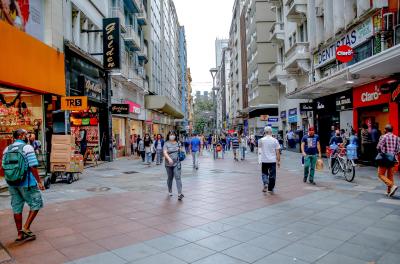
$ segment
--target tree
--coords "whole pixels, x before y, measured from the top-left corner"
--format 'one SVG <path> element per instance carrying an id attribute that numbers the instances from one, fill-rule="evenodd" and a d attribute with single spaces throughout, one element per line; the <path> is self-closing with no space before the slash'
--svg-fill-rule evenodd
<path id="1" fill-rule="evenodd" d="M 200 133 L 210 132 L 206 129 L 210 127 L 210 123 L 212 122 L 213 114 L 213 104 L 211 100 L 199 100 L 195 102 L 194 107 L 194 128 L 195 132 Z"/>

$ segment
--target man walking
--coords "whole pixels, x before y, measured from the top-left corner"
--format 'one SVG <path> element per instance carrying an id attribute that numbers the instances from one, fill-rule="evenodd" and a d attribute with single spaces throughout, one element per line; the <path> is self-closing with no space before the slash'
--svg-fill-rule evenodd
<path id="1" fill-rule="evenodd" d="M 21 242 L 27 240 L 33 240 L 37 238 L 30 230 L 31 225 L 40 210 L 43 206 L 43 202 L 40 190 L 46 190 L 41 180 L 37 169 L 38 163 L 33 147 L 25 143 L 27 131 L 23 129 L 19 129 L 13 132 L 13 135 L 15 142 L 7 147 L 3 153 L 2 166 L 5 173 L 5 178 L 8 184 L 8 189 L 11 196 L 11 204 L 14 215 L 14 219 L 18 234 L 16 242 Z M 30 211 L 25 223 L 23 227 L 22 225 L 23 220 L 22 213 L 25 202 L 29 205 Z"/>
<path id="2" fill-rule="evenodd" d="M 316 135 L 313 127 L 310 127 L 308 131 L 308 135 L 305 135 L 302 139 L 301 146 L 301 150 L 304 157 L 305 162 L 304 167 L 304 175 L 303 182 L 307 182 L 307 178 L 309 177 L 309 182 L 314 185 L 315 185 L 314 178 L 315 170 L 317 159 L 317 153 L 319 154 L 319 158 L 323 157 L 322 156 L 321 153 L 320 140 L 318 135 Z"/>
<path id="3" fill-rule="evenodd" d="M 238 133 L 234 133 L 233 137 L 231 139 L 232 150 L 234 155 L 234 160 L 237 161 L 238 161 L 237 155 L 238 155 L 239 144 L 239 140 L 237 134 Z"/>
<path id="4" fill-rule="evenodd" d="M 276 166 L 280 167 L 280 146 L 278 140 L 272 137 L 272 128 L 268 126 L 264 128 L 264 137 L 259 140 L 258 144 L 259 163 L 261 163 L 262 173 L 262 179 L 264 187 L 262 192 L 267 192 L 272 193 L 274 189 L 276 180 Z"/>
<path id="5" fill-rule="evenodd" d="M 201 141 L 199 137 L 198 137 L 196 133 L 194 133 L 192 138 L 190 142 L 190 148 L 192 156 L 193 162 L 193 168 L 197 170 L 198 170 L 198 163 L 199 155 L 201 152 Z"/>
<path id="6" fill-rule="evenodd" d="M 386 155 L 389 159 L 389 156 L 394 162 L 387 162 L 387 164 L 378 164 L 378 176 L 387 186 L 387 192 L 386 194 L 390 197 L 394 195 L 398 188 L 398 186 L 394 185 L 394 166 L 398 161 L 397 156 L 400 151 L 400 142 L 398 137 L 393 134 L 393 126 L 389 124 L 385 126 L 385 135 L 381 136 L 381 137 L 377 146 L 377 150 L 381 153 Z"/>

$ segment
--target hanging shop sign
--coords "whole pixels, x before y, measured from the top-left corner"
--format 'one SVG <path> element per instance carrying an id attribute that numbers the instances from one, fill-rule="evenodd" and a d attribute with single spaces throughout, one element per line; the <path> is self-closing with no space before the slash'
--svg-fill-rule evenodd
<path id="1" fill-rule="evenodd" d="M 392 101 L 397 102 L 395 101 L 400 101 L 400 83 L 395 90 L 393 92 L 391 97 L 392 99 Z"/>
<path id="2" fill-rule="evenodd" d="M 73 111 L 80 111 L 85 110 L 88 108 L 87 103 L 87 97 L 85 96 L 69 96 L 67 97 L 61 97 L 61 110 L 63 110 L 68 111 L 66 110 Z"/>
<path id="3" fill-rule="evenodd" d="M 314 104 L 312 103 L 300 103 L 300 110 L 301 112 L 314 111 Z"/>
<path id="4" fill-rule="evenodd" d="M 121 51 L 120 34 L 120 23 L 119 18 L 107 18 L 103 20 L 103 65 L 106 70 L 119 69 L 120 67 L 120 55 Z"/>
<path id="5" fill-rule="evenodd" d="M 292 116 L 298 115 L 297 114 L 297 108 L 292 108 L 294 109 L 289 109 L 289 117 Z"/>
<path id="6" fill-rule="evenodd" d="M 287 116 L 286 113 L 288 112 L 284 111 L 281 111 L 280 116 L 283 121 L 285 118 L 285 121 Z"/>
<path id="7" fill-rule="evenodd" d="M 102 84 L 99 82 L 91 80 L 82 75 L 78 77 L 78 84 L 79 90 L 84 91 L 84 93 L 88 98 L 93 99 L 99 101 L 101 101 L 102 97 Z"/>
<path id="8" fill-rule="evenodd" d="M 347 45 L 340 45 L 336 50 L 336 59 L 341 62 L 343 63 L 347 63 L 351 61 L 353 59 L 354 55 L 354 53 L 353 48 Z"/>
<path id="9" fill-rule="evenodd" d="M 336 109 L 337 111 L 341 111 L 351 109 L 353 108 L 353 104 L 352 97 L 349 95 L 343 95 L 336 98 Z"/>
<path id="10" fill-rule="evenodd" d="M 317 52 L 314 56 L 314 64 L 316 69 L 327 64 L 335 60 L 336 58 L 336 52 L 337 48 L 341 46 L 346 45 L 352 48 L 356 47 L 368 40 L 373 34 L 373 22 L 371 17 L 358 26 L 351 30 L 341 37 L 337 39 L 333 42 L 327 47 Z"/>
<path id="11" fill-rule="evenodd" d="M 129 108 L 130 108 L 129 104 L 112 104 L 111 109 L 112 114 L 117 114 L 128 115 L 129 113 Z"/>
<path id="12" fill-rule="evenodd" d="M 140 114 L 141 112 L 141 105 L 138 104 L 134 102 L 129 100 L 125 100 L 124 103 L 129 105 L 129 112 L 131 113 Z"/>

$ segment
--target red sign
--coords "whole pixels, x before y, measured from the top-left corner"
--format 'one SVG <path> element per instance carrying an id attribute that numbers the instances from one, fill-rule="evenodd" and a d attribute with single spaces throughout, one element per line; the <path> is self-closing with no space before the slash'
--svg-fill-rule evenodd
<path id="1" fill-rule="evenodd" d="M 388 103 L 390 102 L 390 94 L 382 94 L 380 90 L 380 86 L 387 80 L 383 80 L 378 82 L 372 83 L 358 87 L 353 89 L 353 106 L 354 108 L 371 106 L 376 105 Z"/>
<path id="2" fill-rule="evenodd" d="M 393 91 L 392 95 L 392 99 L 394 102 L 398 100 L 400 97 L 400 83 L 394 91 Z"/>
<path id="3" fill-rule="evenodd" d="M 346 45 L 342 45 L 338 47 L 336 51 L 336 59 L 341 62 L 344 63 L 350 62 L 353 59 L 354 53 L 353 49 L 350 46 Z"/>

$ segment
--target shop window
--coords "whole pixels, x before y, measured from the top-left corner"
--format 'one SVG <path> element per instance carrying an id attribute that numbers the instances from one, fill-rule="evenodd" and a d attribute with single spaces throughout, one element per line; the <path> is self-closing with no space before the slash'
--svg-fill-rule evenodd
<path id="1" fill-rule="evenodd" d="M 348 65 L 352 65 L 361 61 L 372 56 L 372 41 L 369 41 L 364 44 L 359 46 L 360 47 L 355 48 L 355 52 L 354 57 L 352 61 L 348 63 Z"/>

